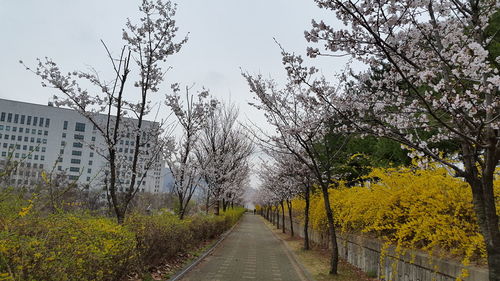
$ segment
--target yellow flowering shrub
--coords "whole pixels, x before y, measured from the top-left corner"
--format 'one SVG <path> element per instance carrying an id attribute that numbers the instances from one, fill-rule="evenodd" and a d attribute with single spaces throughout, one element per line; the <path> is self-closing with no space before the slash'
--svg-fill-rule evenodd
<path id="1" fill-rule="evenodd" d="M 135 263 L 137 257 L 135 251 L 135 239 L 134 234 L 106 218 L 97 218 L 84 215 L 63 214 L 44 217 L 35 217 L 17 221 L 13 231 L 6 231 L 0 232 L 0 273 L 8 272 L 14 280 L 115 280 L 123 275 L 128 267 Z"/>
<path id="2" fill-rule="evenodd" d="M 245 210 L 241 208 L 230 209 L 219 216 L 198 216 L 181 221 L 176 216 L 166 212 L 148 216 L 136 214 L 130 215 L 123 226 L 116 223 L 114 218 L 99 217 L 80 213 L 62 213 L 54 215 L 43 215 L 33 200 L 24 199 L 22 194 L 8 191 L 4 192 L 0 191 L 0 273 L 0 280 L 19 281 L 73 281 L 94 280 L 98 281 L 119 280 L 125 275 L 133 270 L 141 271 L 155 265 L 159 261 L 169 258 L 204 240 L 215 237 L 236 223 Z"/>
<path id="3" fill-rule="evenodd" d="M 330 189 L 330 198 L 337 225 L 342 232 L 362 232 L 382 238 L 401 247 L 423 249 L 435 254 L 446 253 L 462 257 L 462 261 L 466 264 L 471 260 L 484 260 L 486 253 L 482 235 L 480 234 L 473 209 L 471 191 L 469 186 L 463 181 L 450 175 L 446 169 L 436 167 L 423 170 L 406 168 L 390 169 L 374 169 L 368 177 L 380 179 L 375 183 L 359 187 Z M 318 193 L 311 198 L 311 205 L 310 218 L 313 229 L 320 231 L 327 231 L 327 221 L 325 216 L 323 199 Z M 500 181 L 498 178 L 495 182 L 495 193 L 497 201 L 497 211 L 500 210 L 499 198 L 500 194 Z M 303 205 L 295 203 L 295 210 L 298 215 L 303 211 Z M 302 200 L 296 198 L 293 202 Z"/>

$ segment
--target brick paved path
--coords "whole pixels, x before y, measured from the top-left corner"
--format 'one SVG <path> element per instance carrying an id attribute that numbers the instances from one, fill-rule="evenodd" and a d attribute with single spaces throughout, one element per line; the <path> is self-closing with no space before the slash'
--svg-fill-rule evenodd
<path id="1" fill-rule="evenodd" d="M 245 214 L 238 225 L 214 251 L 191 271 L 181 280 L 188 281 L 215 280 L 226 281 L 251 280 L 265 281 L 301 281 L 306 280 L 294 264 L 283 247 L 282 242 L 277 239 L 264 223 L 259 215 Z"/>

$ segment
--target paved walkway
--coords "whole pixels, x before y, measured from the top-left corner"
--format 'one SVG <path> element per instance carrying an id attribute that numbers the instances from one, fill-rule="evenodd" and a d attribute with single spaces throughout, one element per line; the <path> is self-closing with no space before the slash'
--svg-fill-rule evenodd
<path id="1" fill-rule="evenodd" d="M 184 281 L 216 280 L 225 281 L 249 280 L 290 281 L 303 281 L 307 279 L 303 278 L 283 247 L 282 242 L 278 240 L 264 223 L 259 215 L 245 214 L 238 225 L 214 251 L 183 278 Z"/>

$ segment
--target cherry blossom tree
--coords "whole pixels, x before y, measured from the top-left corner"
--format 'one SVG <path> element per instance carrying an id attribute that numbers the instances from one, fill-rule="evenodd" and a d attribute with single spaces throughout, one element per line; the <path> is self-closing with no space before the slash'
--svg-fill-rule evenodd
<path id="1" fill-rule="evenodd" d="M 161 153 L 165 145 L 162 135 L 164 131 L 164 122 L 145 122 L 145 118 L 151 114 L 150 96 L 158 92 L 167 70 L 164 65 L 168 58 L 179 51 L 188 38 L 174 41 L 178 30 L 174 17 L 177 9 L 171 2 L 143 0 L 139 8 L 141 17 L 138 23 L 127 20 L 123 33 L 124 44 L 117 58 L 109 49 L 105 43 L 101 41 L 108 55 L 113 76 L 109 81 L 101 78 L 97 70 L 65 72 L 50 58 L 38 59 L 38 65 L 33 69 L 25 67 L 41 78 L 43 87 L 51 87 L 59 90 L 60 95 L 54 96 L 55 104 L 76 110 L 90 122 L 103 139 L 103 145 L 90 147 L 107 160 L 107 165 L 103 179 L 118 222 L 123 223 L 130 202 L 138 191 L 149 169 L 156 168 Z M 132 156 L 119 152 L 118 145 L 125 138 L 130 138 L 133 143 Z M 130 179 L 121 181 L 126 175 Z M 130 76 L 136 74 L 135 79 Z"/>
<path id="2" fill-rule="evenodd" d="M 178 124 L 182 132 L 181 136 L 166 154 L 166 159 L 167 165 L 173 178 L 173 184 L 172 189 L 173 193 L 177 195 L 178 201 L 178 208 L 177 213 L 182 220 L 188 211 L 188 205 L 193 195 L 199 186 L 203 184 L 202 174 L 202 170 L 196 158 L 195 150 L 200 140 L 200 134 L 203 128 L 207 125 L 207 121 L 214 112 L 218 102 L 214 99 L 210 99 L 208 90 L 201 90 L 196 96 L 190 93 L 190 89 L 186 87 L 185 99 L 181 99 L 179 84 L 172 85 L 173 93 L 166 96 L 166 105 L 171 108 L 178 121 Z"/>
<path id="3" fill-rule="evenodd" d="M 438 162 L 454 171 L 457 177 L 462 177 L 470 185 L 478 223 L 486 245 L 490 280 L 500 281 L 500 238 L 499 221 L 493 189 L 494 172 L 500 161 L 500 85 L 498 48 L 500 40 L 498 25 L 492 24 L 498 16 L 499 2 L 494 0 L 464 1 L 460 0 L 424 1 L 407 0 L 401 1 L 365 1 L 314 0 L 319 7 L 334 12 L 346 28 L 335 28 L 322 21 L 313 21 L 311 30 L 305 33 L 306 39 L 313 43 L 322 43 L 325 48 L 310 47 L 307 52 L 310 57 L 348 55 L 370 67 L 365 71 L 341 77 L 345 87 L 343 94 L 332 97 L 331 90 L 323 79 L 309 80 L 311 72 L 316 71 L 301 65 L 301 60 L 293 56 L 285 56 L 284 61 L 291 77 L 300 83 L 308 84 L 325 106 L 348 122 L 343 128 L 393 139 Z M 438 145 L 445 141 L 458 144 L 458 156 L 451 160 L 443 156 Z"/>
<path id="4" fill-rule="evenodd" d="M 280 89 L 273 80 L 263 79 L 260 75 L 255 77 L 248 74 L 243 74 L 247 81 L 251 90 L 256 96 L 257 103 L 252 104 L 258 109 L 264 111 L 267 121 L 276 131 L 277 135 L 269 135 L 264 132 L 260 138 L 261 143 L 268 144 L 268 150 L 287 151 L 291 154 L 308 169 L 313 176 L 314 183 L 318 185 L 324 198 L 325 210 L 328 221 L 328 227 L 332 248 L 330 266 L 330 274 L 336 274 L 338 263 L 338 251 L 334 218 L 330 203 L 328 188 L 338 186 L 338 176 L 335 172 L 335 166 L 339 160 L 349 137 L 338 133 L 335 137 L 331 138 L 332 129 L 340 126 L 327 107 L 320 106 L 320 100 L 311 94 L 311 88 L 306 88 L 291 78 L 284 88 Z"/>
<path id="5" fill-rule="evenodd" d="M 202 130 L 196 151 L 197 158 L 199 163 L 204 180 L 207 186 L 206 203 L 207 212 L 211 205 L 215 205 L 215 214 L 218 215 L 221 207 L 225 210 L 228 204 L 232 202 L 241 195 L 242 189 L 249 177 L 250 173 L 249 161 L 253 151 L 253 144 L 251 139 L 239 124 L 237 119 L 239 114 L 238 108 L 231 104 L 222 104 L 208 118 L 207 122 Z"/>

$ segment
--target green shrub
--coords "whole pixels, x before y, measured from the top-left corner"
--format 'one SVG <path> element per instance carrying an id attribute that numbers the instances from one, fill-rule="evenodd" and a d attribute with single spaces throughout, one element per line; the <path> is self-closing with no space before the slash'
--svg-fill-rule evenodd
<path id="1" fill-rule="evenodd" d="M 135 233 L 139 255 L 141 256 L 141 262 L 148 266 L 156 265 L 163 258 L 169 258 L 184 250 L 194 242 L 188 225 L 188 221 L 179 220 L 175 215 L 168 213 L 163 213 L 151 216 L 136 214 L 130 215 L 126 222 L 127 227 Z"/>

